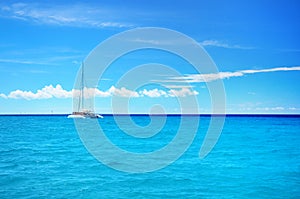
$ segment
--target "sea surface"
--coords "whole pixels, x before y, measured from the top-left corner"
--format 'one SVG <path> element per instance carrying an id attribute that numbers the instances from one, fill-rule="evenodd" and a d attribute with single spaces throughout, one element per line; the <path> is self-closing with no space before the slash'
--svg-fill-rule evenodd
<path id="1" fill-rule="evenodd" d="M 167 167 L 152 172 L 142 173 L 131 173 L 118 171 L 103 164 L 88 152 L 81 140 L 76 130 L 73 119 L 69 119 L 64 115 L 59 116 L 0 116 L 0 198 L 120 198 L 280 198 L 300 198 L 300 116 L 236 116 L 227 116 L 221 136 L 212 151 L 203 159 L 199 159 L 199 151 L 210 122 L 210 116 L 200 116 L 200 122 L 195 138 L 190 146 L 181 157 Z M 105 115 L 104 119 L 97 120 L 101 127 L 113 144 L 127 151 L 138 153 L 150 153 L 167 145 L 175 135 L 181 120 L 181 116 L 168 116 L 164 125 L 154 137 L 144 138 L 132 138 L 119 128 L 113 116 Z M 147 127 L 151 120 L 149 116 L 132 116 L 131 119 L 138 125 Z M 199 116 L 188 116 L 192 120 Z"/>

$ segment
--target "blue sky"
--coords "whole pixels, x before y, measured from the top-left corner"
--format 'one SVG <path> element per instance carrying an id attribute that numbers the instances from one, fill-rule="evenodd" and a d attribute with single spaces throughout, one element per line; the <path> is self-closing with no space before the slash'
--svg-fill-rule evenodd
<path id="1" fill-rule="evenodd" d="M 0 80 L 0 113 L 68 113 L 72 111 L 72 90 L 76 76 L 82 62 L 86 57 L 99 43 L 116 34 L 136 27 L 160 27 L 172 29 L 187 35 L 201 44 L 209 54 L 217 66 L 220 73 L 218 77 L 222 76 L 226 92 L 226 113 L 300 113 L 300 88 L 298 83 L 300 76 L 300 24 L 299 1 L 286 0 L 270 1 L 263 0 L 243 1 L 190 1 L 86 1 L 0 1 Z M 198 79 L 192 67 L 166 53 L 151 50 L 129 54 L 112 65 L 106 72 L 99 83 L 95 106 L 96 111 L 102 113 L 111 113 L 111 100 L 114 95 L 125 96 L 128 92 L 135 95 L 130 101 L 130 113 L 147 113 L 154 104 L 161 104 L 167 113 L 178 113 L 180 109 L 177 98 L 171 95 L 176 91 L 180 97 L 196 96 L 199 102 L 201 113 L 211 113 L 210 97 L 205 82 Z M 145 64 L 150 62 L 171 65 L 188 79 L 192 87 L 186 88 L 167 88 L 160 85 L 153 85 L 133 91 L 128 88 L 120 89 L 116 84 L 122 75 L 138 64 Z M 192 106 L 190 112 L 194 112 Z"/>

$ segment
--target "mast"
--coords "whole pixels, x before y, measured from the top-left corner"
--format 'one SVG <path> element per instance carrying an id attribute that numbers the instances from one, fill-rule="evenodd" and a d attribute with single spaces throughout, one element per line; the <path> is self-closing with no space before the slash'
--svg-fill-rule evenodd
<path id="1" fill-rule="evenodd" d="M 79 86 L 80 92 L 78 102 L 78 110 L 76 111 L 80 112 L 82 111 L 84 103 L 83 101 L 84 95 L 84 90 L 83 83 L 84 73 L 83 75 L 84 71 L 84 65 L 82 61 L 81 74 L 80 88 Z"/>
<path id="2" fill-rule="evenodd" d="M 84 62 L 82 62 L 82 73 L 81 84 L 82 96 L 80 97 L 82 97 L 81 101 L 82 103 L 82 107 L 81 107 L 83 111 L 84 107 Z"/>

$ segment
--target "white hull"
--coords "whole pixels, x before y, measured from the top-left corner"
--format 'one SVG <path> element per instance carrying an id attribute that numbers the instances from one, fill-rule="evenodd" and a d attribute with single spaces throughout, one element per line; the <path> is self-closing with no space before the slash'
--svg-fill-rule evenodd
<path id="1" fill-rule="evenodd" d="M 86 115 L 80 115 L 74 114 L 76 115 L 72 114 L 70 116 L 69 114 L 67 118 L 83 118 L 81 119 L 90 118 L 103 118 L 103 116 L 101 115 L 92 115 L 94 116 Z"/>
<path id="2" fill-rule="evenodd" d="M 67 119 L 68 118 L 86 118 L 82 115 L 68 115 Z"/>

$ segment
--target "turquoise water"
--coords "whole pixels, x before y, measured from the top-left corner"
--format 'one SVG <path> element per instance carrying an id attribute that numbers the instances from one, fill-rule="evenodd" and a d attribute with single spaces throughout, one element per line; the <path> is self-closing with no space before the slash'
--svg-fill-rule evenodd
<path id="1" fill-rule="evenodd" d="M 114 170 L 102 164 L 87 152 L 77 133 L 72 119 L 68 119 L 64 116 L 0 116 L 0 198 L 158 198 L 300 198 L 300 117 L 260 116 L 230 116 L 226 118 L 226 122 L 221 136 L 216 146 L 205 159 L 199 160 L 198 154 L 211 117 L 201 117 L 201 123 L 194 141 L 181 158 L 164 169 L 148 173 L 132 174 Z M 99 122 L 105 131 L 112 142 L 126 150 L 137 152 L 150 152 L 166 145 L 172 138 L 180 120 L 179 116 L 168 117 L 164 129 L 147 143 L 147 139 L 132 140 L 118 128 L 112 116 L 107 116 Z M 133 120 L 140 125 L 147 125 L 150 120 L 148 116 L 133 116 Z"/>

